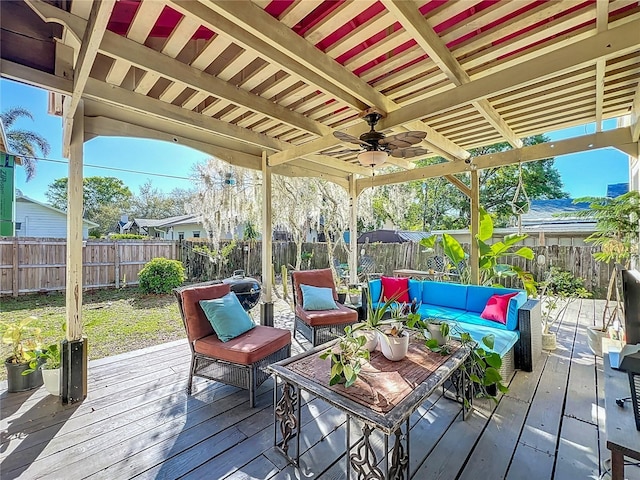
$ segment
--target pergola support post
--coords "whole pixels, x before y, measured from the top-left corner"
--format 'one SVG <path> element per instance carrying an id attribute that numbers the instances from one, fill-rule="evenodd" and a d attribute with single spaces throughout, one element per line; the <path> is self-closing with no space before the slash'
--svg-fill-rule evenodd
<path id="1" fill-rule="evenodd" d="M 471 222 L 470 229 L 470 270 L 471 274 L 470 283 L 478 286 L 480 282 L 479 261 L 479 247 L 477 241 L 477 235 L 479 231 L 479 190 L 479 173 L 477 169 L 474 169 L 470 171 L 471 180 L 470 211 Z"/>
<path id="2" fill-rule="evenodd" d="M 66 404 L 75 403 L 83 400 L 87 394 L 87 338 L 82 336 L 83 250 L 83 163 L 84 128 L 84 105 L 81 99 L 76 108 L 72 123 L 64 125 L 71 125 L 70 140 L 67 209 L 66 290 L 66 339 L 62 344 L 61 356 L 62 380 L 62 402 Z M 64 106 L 68 107 L 71 99 L 67 96 Z"/>
<path id="3" fill-rule="evenodd" d="M 272 243 L 272 185 L 271 168 L 268 164 L 267 154 L 263 150 L 262 155 L 262 230 L 262 284 L 264 301 L 261 305 L 261 324 L 267 326 L 274 326 L 274 308 L 272 296 L 272 270 L 273 266 Z"/>
<path id="4" fill-rule="evenodd" d="M 358 283 L 357 262 L 358 257 L 357 246 L 357 194 L 355 177 L 352 173 L 349 178 L 350 224 L 349 247 L 349 281 L 352 285 Z"/>

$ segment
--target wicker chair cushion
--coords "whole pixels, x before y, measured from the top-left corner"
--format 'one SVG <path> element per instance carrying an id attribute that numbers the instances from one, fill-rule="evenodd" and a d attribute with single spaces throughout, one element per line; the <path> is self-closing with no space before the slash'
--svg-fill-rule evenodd
<path id="1" fill-rule="evenodd" d="M 250 365 L 261 360 L 291 343 L 291 332 L 287 330 L 257 325 L 256 327 L 241 335 L 225 343 L 219 340 L 214 334 L 194 341 L 194 350 L 200 354 L 237 364 Z"/>
<path id="2" fill-rule="evenodd" d="M 313 327 L 350 323 L 357 322 L 358 315 L 356 311 L 337 303 L 338 309 L 334 310 L 308 311 L 303 310 L 300 305 L 296 305 L 295 313 L 297 317 L 303 320 L 307 324 L 312 327 Z"/>
<path id="3" fill-rule="evenodd" d="M 333 297 L 336 302 L 338 298 L 331 269 L 325 269 L 296 271 L 292 273 L 293 282 L 295 286 L 296 304 L 301 305 L 303 297 L 300 288 L 300 284 L 311 285 L 311 286 L 331 288 L 333 292 Z"/>
<path id="4" fill-rule="evenodd" d="M 181 291 L 181 294 L 184 317 L 186 319 L 187 335 L 190 342 L 210 335 L 215 334 L 211 324 L 204 313 L 199 303 L 200 300 L 207 300 L 221 297 L 230 292 L 230 286 L 227 284 L 215 284 L 190 288 L 188 287 Z"/>

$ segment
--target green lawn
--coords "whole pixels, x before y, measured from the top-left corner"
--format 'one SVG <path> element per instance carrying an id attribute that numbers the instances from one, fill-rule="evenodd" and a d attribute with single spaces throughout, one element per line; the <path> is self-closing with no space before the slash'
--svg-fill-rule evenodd
<path id="1" fill-rule="evenodd" d="M 172 294 L 168 295 L 142 295 L 136 287 L 117 290 L 108 289 L 83 292 L 83 331 L 89 341 L 89 359 L 96 359 L 187 337 L 186 336 L 175 298 Z M 42 328 L 42 339 L 45 345 L 63 338 L 61 326 L 65 319 L 65 297 L 63 293 L 50 294 L 21 296 L 17 298 L 5 297 L 0 298 L 0 320 L 6 322 L 33 316 L 37 318 L 31 325 Z M 10 346 L 2 344 L 0 350 L 2 360 L 10 355 Z M 0 371 L 0 380 L 6 379 L 6 371 L 3 367 Z"/>

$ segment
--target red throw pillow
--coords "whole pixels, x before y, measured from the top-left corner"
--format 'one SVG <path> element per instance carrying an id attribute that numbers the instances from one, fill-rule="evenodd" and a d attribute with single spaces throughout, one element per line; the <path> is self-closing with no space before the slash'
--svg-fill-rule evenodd
<path id="1" fill-rule="evenodd" d="M 383 296 L 382 300 L 386 302 L 389 299 L 399 294 L 400 295 L 397 301 L 401 303 L 410 301 L 408 290 L 408 278 L 398 277 L 388 277 L 382 276 L 381 280 Z"/>
<path id="2" fill-rule="evenodd" d="M 518 294 L 518 292 L 501 294 L 495 294 L 490 297 L 483 311 L 480 316 L 484 319 L 501 323 L 506 325 L 508 306 L 510 299 Z"/>

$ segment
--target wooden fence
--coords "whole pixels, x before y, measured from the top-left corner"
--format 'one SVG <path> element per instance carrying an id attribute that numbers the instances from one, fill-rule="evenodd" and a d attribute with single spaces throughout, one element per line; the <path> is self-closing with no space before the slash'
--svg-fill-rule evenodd
<path id="1" fill-rule="evenodd" d="M 584 279 L 586 288 L 593 293 L 595 298 L 604 298 L 613 266 L 597 262 L 593 259 L 593 255 L 598 249 L 588 246 L 532 246 L 535 255 L 533 262 L 515 257 L 508 259 L 507 263 L 511 263 L 531 272 L 536 280 L 542 280 L 551 265 L 573 273 L 575 277 Z M 261 242 L 250 244 L 239 242 L 224 265 L 211 262 L 208 257 L 194 252 L 193 247 L 204 243 L 182 242 L 182 258 L 187 271 L 187 277 L 191 280 L 201 281 L 230 276 L 234 270 L 241 269 L 245 270 L 247 275 L 259 277 L 261 272 Z M 427 270 L 433 266 L 434 254 L 425 253 L 425 248 L 417 244 L 408 242 L 400 244 L 375 244 L 359 245 L 359 255 L 364 248 L 364 255 L 372 257 L 376 272 L 391 275 L 395 269 Z M 291 242 L 273 242 L 273 262 L 275 273 L 279 274 L 282 265 L 295 265 L 295 245 Z M 304 243 L 302 251 L 312 254 L 308 263 L 304 261 L 303 268 L 327 268 L 329 261 L 325 243 Z M 345 250 L 337 252 L 339 262 L 347 263 L 347 255 Z M 545 259 L 544 265 L 538 264 L 538 259 L 542 254 Z M 469 251 L 469 245 L 463 244 L 464 251 Z M 506 286 L 518 286 L 514 283 Z M 435 255 L 443 255 L 437 251 Z"/>
<path id="2" fill-rule="evenodd" d="M 88 240 L 83 250 L 84 288 L 120 287 L 124 284 L 135 286 L 138 282 L 138 273 L 145 263 L 156 257 L 162 257 L 181 260 L 185 266 L 188 281 L 201 281 L 229 277 L 236 270 L 242 269 L 250 276 L 261 277 L 261 242 L 238 242 L 225 263 L 212 262 L 209 257 L 197 252 L 193 247 L 206 245 L 214 251 L 214 246 L 204 242 L 151 240 Z M 8 295 L 65 290 L 66 240 L 60 239 L 0 237 L 0 295 Z M 585 286 L 598 298 L 604 298 L 612 266 L 594 261 L 592 254 L 596 249 L 585 246 L 538 246 L 533 248 L 536 260 L 541 254 L 547 259 L 543 267 L 536 261 L 527 261 L 517 258 L 510 260 L 515 264 L 533 273 L 536 280 L 540 280 L 551 265 L 572 272 L 576 277 L 585 279 Z M 425 270 L 433 266 L 433 254 L 427 254 L 420 245 L 412 243 L 397 244 L 375 244 L 359 245 L 359 250 L 364 249 L 364 254 L 372 258 L 376 272 L 391 275 L 395 269 L 405 268 L 417 270 Z M 296 250 L 293 242 L 273 242 L 273 262 L 275 274 L 279 274 L 281 266 L 296 265 Z M 303 268 L 325 268 L 330 264 L 325 243 L 306 243 L 302 250 L 312 255 L 308 262 L 303 263 Z M 343 249 L 337 252 L 338 262 L 347 263 L 347 256 Z M 469 245 L 462 245 L 467 252 Z"/>
<path id="3" fill-rule="evenodd" d="M 0 237 L 0 295 L 11 295 L 16 296 L 20 294 L 64 290 L 66 285 L 66 239 L 46 238 Z M 87 240 L 83 249 L 83 284 L 85 288 L 121 287 L 123 284 L 134 285 L 138 283 L 138 273 L 149 260 L 156 257 L 179 259 L 180 250 L 177 242 L 160 240 Z"/>

